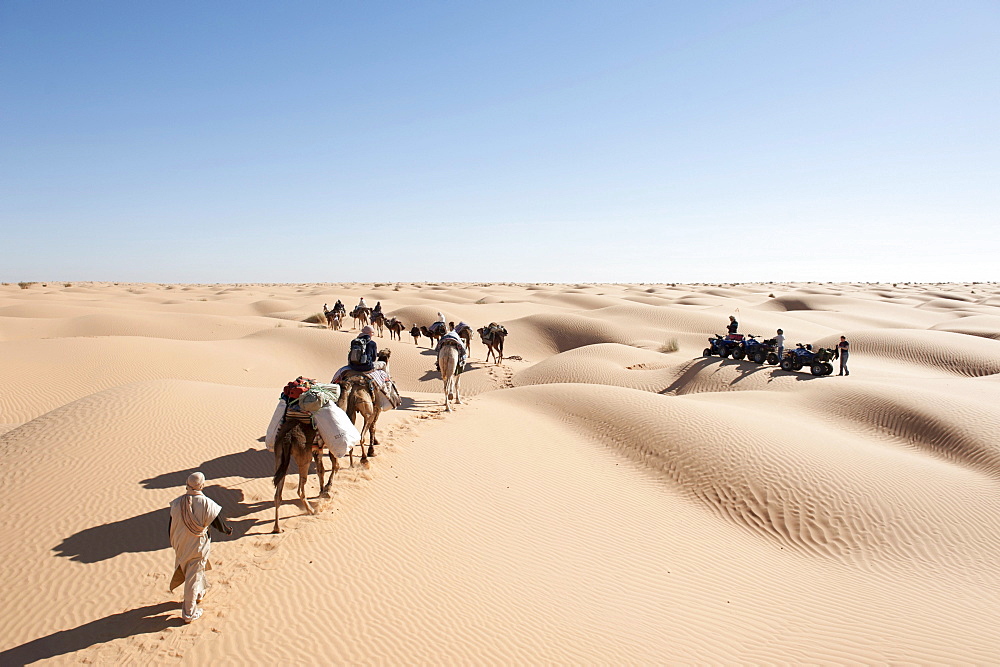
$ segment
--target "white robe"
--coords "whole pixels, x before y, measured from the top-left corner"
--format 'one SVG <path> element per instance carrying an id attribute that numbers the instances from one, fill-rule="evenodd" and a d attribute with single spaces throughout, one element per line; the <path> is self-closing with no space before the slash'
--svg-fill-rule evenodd
<path id="1" fill-rule="evenodd" d="M 185 582 L 186 572 L 190 566 L 204 564 L 204 569 L 211 569 L 208 559 L 211 543 L 208 528 L 221 511 L 221 506 L 199 492 L 190 492 L 172 501 L 170 508 L 170 542 L 175 551 L 175 569 L 170 586 L 170 591 Z M 184 506 L 190 498 L 191 511 L 187 518 L 193 523 L 189 528 L 185 519 Z"/>

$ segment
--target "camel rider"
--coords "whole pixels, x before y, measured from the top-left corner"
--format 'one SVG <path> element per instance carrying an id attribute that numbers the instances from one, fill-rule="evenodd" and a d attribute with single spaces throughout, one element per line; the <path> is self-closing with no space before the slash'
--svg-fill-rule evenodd
<path id="1" fill-rule="evenodd" d="M 364 297 L 361 297 L 359 302 L 357 306 L 356 305 L 356 310 L 359 309 L 363 309 L 361 308 L 367 309 L 369 308 L 366 303 L 364 299 Z"/>
<path id="2" fill-rule="evenodd" d="M 442 334 L 446 333 L 448 329 L 445 316 L 439 310 L 438 315 L 438 319 L 427 329 L 432 333 L 438 333 Z"/>
<path id="3" fill-rule="evenodd" d="M 346 308 L 339 298 L 334 305 L 333 312 L 341 311 L 339 312 L 346 312 Z"/>
<path id="4" fill-rule="evenodd" d="M 439 352 L 444 345 L 451 345 L 456 347 L 459 352 L 458 368 L 463 370 L 465 363 L 467 354 L 467 350 L 464 342 L 457 332 L 453 329 L 440 338 L 435 349 L 435 353 Z M 435 364 L 439 372 L 441 369 Z"/>
<path id="5" fill-rule="evenodd" d="M 350 350 L 348 356 L 348 367 L 352 370 L 362 372 L 367 372 L 376 367 L 374 365 L 377 358 L 377 345 L 371 338 L 374 332 L 371 326 L 367 326 L 363 327 L 359 336 L 351 342 Z"/>
<path id="6" fill-rule="evenodd" d="M 372 313 L 373 317 L 376 314 L 381 314 L 382 310 L 381 303 L 382 302 L 378 301 L 375 306 Z"/>

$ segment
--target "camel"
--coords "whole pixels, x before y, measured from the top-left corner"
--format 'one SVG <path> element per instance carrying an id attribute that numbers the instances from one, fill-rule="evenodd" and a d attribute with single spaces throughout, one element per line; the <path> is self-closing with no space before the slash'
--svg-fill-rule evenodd
<path id="1" fill-rule="evenodd" d="M 437 363 L 444 383 L 445 411 L 451 412 L 450 400 L 454 400 L 458 404 L 462 404 L 459 388 L 460 373 L 458 373 L 459 351 L 454 345 L 444 344 L 438 352 Z"/>
<path id="2" fill-rule="evenodd" d="M 374 311 L 371 316 L 371 323 L 379 337 L 384 337 L 384 329 L 386 322 L 385 315 L 380 311 Z"/>
<path id="3" fill-rule="evenodd" d="M 355 328 L 360 328 L 369 324 L 369 317 L 372 309 L 367 307 L 356 307 L 351 313 L 352 318 L 355 320 Z"/>
<path id="4" fill-rule="evenodd" d="M 305 489 L 311 461 L 315 461 L 321 489 L 321 495 L 327 497 L 333 478 L 340 466 L 331 452 L 330 457 L 333 465 L 329 479 L 324 485 L 325 470 L 322 459 L 324 446 L 316 430 L 310 422 L 303 422 L 293 418 L 287 418 L 276 435 L 275 444 L 275 472 L 273 478 L 275 489 L 275 515 L 273 533 L 280 533 L 279 517 L 283 486 L 291 458 L 295 459 L 299 474 L 298 496 L 303 506 L 309 514 L 316 514 L 314 510 L 305 498 Z"/>
<path id="5" fill-rule="evenodd" d="M 328 328 L 335 330 L 340 330 L 343 316 L 343 312 L 339 309 L 329 310 L 327 308 L 327 304 L 324 304 L 324 314 Z"/>
<path id="6" fill-rule="evenodd" d="M 353 423 L 359 412 L 363 418 L 363 425 L 360 430 L 361 436 L 360 444 L 362 451 L 360 462 L 364 465 L 369 457 L 375 456 L 374 446 L 378 444 L 375 431 L 375 427 L 381 412 L 381 407 L 378 396 L 378 391 L 371 379 L 361 372 L 349 372 L 340 380 L 341 394 L 338 405 Z M 378 360 L 385 362 L 387 368 L 391 353 L 391 349 L 384 349 L 378 352 Z M 367 452 L 364 446 L 366 432 L 370 438 Z M 349 453 L 351 466 L 353 467 L 353 450 Z"/>
<path id="7" fill-rule="evenodd" d="M 467 325 L 457 332 L 459 336 L 464 342 L 466 347 L 467 353 L 471 356 L 472 328 Z"/>
<path id="8" fill-rule="evenodd" d="M 423 335 L 431 340 L 432 346 L 436 345 L 442 334 L 435 332 L 431 333 L 426 326 L 421 326 L 420 331 Z"/>
<path id="9" fill-rule="evenodd" d="M 386 321 L 386 327 L 390 333 L 390 340 L 401 340 L 401 334 L 405 327 L 401 321 L 394 317 Z"/>
<path id="10" fill-rule="evenodd" d="M 487 346 L 488 350 L 486 360 L 487 364 L 489 362 L 491 355 L 495 358 L 497 366 L 501 363 L 503 356 L 504 339 L 507 334 L 507 330 L 497 323 L 492 323 L 487 327 L 482 327 L 477 330 L 481 337 L 483 344 Z"/>

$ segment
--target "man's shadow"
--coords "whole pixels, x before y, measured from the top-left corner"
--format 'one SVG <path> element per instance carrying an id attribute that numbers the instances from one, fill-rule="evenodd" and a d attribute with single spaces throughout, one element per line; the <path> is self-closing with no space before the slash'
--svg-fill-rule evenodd
<path id="1" fill-rule="evenodd" d="M 57 556 L 65 557 L 77 562 L 90 563 L 108 560 L 124 553 L 132 553 L 156 551 L 169 547 L 168 527 L 170 514 L 167 506 L 136 516 L 83 530 L 62 540 L 53 550 Z M 242 489 L 230 489 L 216 485 L 205 488 L 205 495 L 220 504 L 223 508 L 222 513 L 233 530 L 232 536 L 223 535 L 211 528 L 213 541 L 227 541 L 241 538 L 256 523 L 256 519 L 233 520 L 258 512 L 274 503 L 269 501 L 245 504 Z"/>
<path id="2" fill-rule="evenodd" d="M 0 666 L 24 665 L 69 654 L 95 645 L 133 636 L 160 632 L 170 627 L 183 625 L 181 618 L 174 612 L 179 606 L 176 600 L 147 606 L 108 616 L 68 630 L 62 630 L 0 652 Z"/>

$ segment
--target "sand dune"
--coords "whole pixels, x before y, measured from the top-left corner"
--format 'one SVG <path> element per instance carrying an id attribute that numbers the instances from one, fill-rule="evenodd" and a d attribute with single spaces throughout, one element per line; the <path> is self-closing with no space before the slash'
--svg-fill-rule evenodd
<path id="1" fill-rule="evenodd" d="M 837 284 L 651 285 L 450 283 L 207 285 L 49 283 L 0 286 L 0 494 L 12 532 L 0 544 L 5 576 L 0 598 L 0 665 L 61 662 L 418 663 L 561 664 L 742 663 L 1000 663 L 1000 494 L 1000 284 Z M 477 335 L 461 383 L 466 402 L 446 415 L 429 341 L 376 339 L 392 351 L 390 367 L 405 402 L 380 418 L 378 455 L 368 467 L 344 467 L 326 500 L 309 481 L 310 516 L 295 502 L 291 476 L 280 511 L 285 533 L 271 535 L 273 458 L 260 441 L 282 385 L 299 374 L 326 380 L 343 363 L 356 330 L 331 331 L 313 321 L 324 305 L 361 298 L 410 325 L 429 325 L 438 314 L 479 327 L 496 320 L 510 331 L 502 364 L 487 364 Z M 232 537 L 216 536 L 205 617 L 188 627 L 179 622 L 179 596 L 165 592 L 172 559 L 166 536 L 167 505 L 197 468 L 236 529 Z M 722 332 L 731 313 L 745 332 L 830 347 L 845 334 L 853 346 L 850 377 L 821 377 L 701 354 L 709 335 Z"/>

